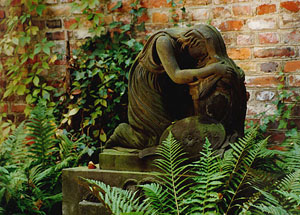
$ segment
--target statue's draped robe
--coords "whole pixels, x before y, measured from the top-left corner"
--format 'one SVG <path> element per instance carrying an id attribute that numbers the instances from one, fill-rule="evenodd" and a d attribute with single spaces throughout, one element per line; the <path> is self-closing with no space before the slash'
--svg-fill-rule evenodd
<path id="1" fill-rule="evenodd" d="M 151 36 L 148 40 L 144 48 L 136 59 L 129 73 L 128 96 L 129 100 L 128 111 L 128 115 L 129 125 L 124 123 L 120 124 L 111 137 L 111 141 L 115 144 L 121 146 L 140 149 L 158 144 L 161 135 L 166 128 L 173 122 L 193 115 L 194 111 L 193 101 L 189 93 L 189 86 L 186 84 L 177 84 L 172 81 L 164 70 L 157 53 L 156 46 L 157 39 L 161 36 L 166 36 L 171 42 L 180 69 L 189 69 L 196 68 L 197 63 L 189 55 L 186 49 L 182 49 L 178 39 L 187 29 L 168 29 L 170 30 L 160 31 Z M 243 72 L 228 57 L 225 50 L 220 50 L 225 52 L 224 58 L 238 71 L 233 74 L 231 78 L 226 78 L 216 75 L 211 76 L 203 80 L 200 86 L 199 109 L 199 114 L 205 117 L 211 118 L 223 124 L 228 134 L 231 135 L 236 132 L 238 136 L 243 135 L 244 123 L 246 107 L 246 93 L 243 81 Z M 214 33 L 213 44 L 219 43 L 220 37 L 217 31 L 215 34 L 209 27 L 206 31 Z M 224 48 L 220 47 L 215 50 Z"/>

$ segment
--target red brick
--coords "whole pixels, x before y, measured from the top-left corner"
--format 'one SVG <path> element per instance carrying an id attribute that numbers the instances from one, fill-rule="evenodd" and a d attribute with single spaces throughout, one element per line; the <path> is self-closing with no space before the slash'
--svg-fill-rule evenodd
<path id="1" fill-rule="evenodd" d="M 255 50 L 254 51 L 254 55 L 256 58 L 260 58 L 277 57 L 291 57 L 295 55 L 295 52 L 293 48 L 288 47 L 286 48 L 259 48 Z"/>
<path id="2" fill-rule="evenodd" d="M 138 17 L 138 23 L 146 22 L 150 19 L 147 13 L 143 13 L 142 16 Z M 112 20 L 109 22 L 104 22 L 107 24 L 111 22 L 112 22 Z"/>
<path id="3" fill-rule="evenodd" d="M 264 19 L 257 19 L 249 20 L 248 25 L 248 27 L 252 30 L 258 30 L 269 29 L 273 29 L 277 28 L 276 20 L 272 18 L 268 18 Z"/>
<path id="4" fill-rule="evenodd" d="M 285 1 L 287 2 L 282 2 L 281 1 L 280 6 L 292 12 L 298 12 L 300 9 L 300 2 L 298 1 Z"/>
<path id="5" fill-rule="evenodd" d="M 0 10 L 0 19 L 4 19 L 5 17 L 5 11 L 4 10 Z"/>
<path id="6" fill-rule="evenodd" d="M 50 6 L 46 7 L 46 8 L 43 12 L 43 16 L 50 16 L 54 17 L 65 16 L 70 16 L 71 14 L 71 6 L 69 5 L 53 5 L 55 6 Z"/>
<path id="7" fill-rule="evenodd" d="M 300 75 L 290 75 L 288 78 L 289 86 L 292 87 L 300 87 Z"/>
<path id="8" fill-rule="evenodd" d="M 209 11 L 211 10 L 206 9 L 202 9 L 202 8 L 200 9 L 195 9 L 191 10 L 192 18 L 193 21 L 197 21 L 205 19 L 208 19 L 209 17 Z"/>
<path id="9" fill-rule="evenodd" d="M 245 35 L 241 34 L 237 36 L 237 44 L 240 45 L 249 45 L 253 44 L 253 35 Z"/>
<path id="10" fill-rule="evenodd" d="M 233 6 L 232 11 L 233 9 L 233 14 L 236 16 L 251 15 L 251 7 L 249 6 Z"/>
<path id="11" fill-rule="evenodd" d="M 257 36 L 259 36 L 259 43 L 262 44 L 275 44 L 279 42 L 279 35 L 276 33 L 261 33 Z"/>
<path id="12" fill-rule="evenodd" d="M 152 14 L 152 22 L 155 23 L 168 23 L 168 16 L 165 14 L 156 12 Z"/>
<path id="13" fill-rule="evenodd" d="M 232 32 L 225 32 L 221 34 L 223 35 L 222 36 L 224 40 L 225 44 L 232 45 L 234 45 L 236 41 L 236 35 L 231 33 Z"/>
<path id="14" fill-rule="evenodd" d="M 218 27 L 221 31 L 235 31 L 242 30 L 240 29 L 244 26 L 244 22 L 240 20 L 229 20 L 231 21 L 226 21 L 221 23 Z"/>
<path id="15" fill-rule="evenodd" d="M 70 29 L 70 28 L 73 24 L 77 23 L 76 19 L 74 18 L 70 18 L 72 19 L 65 19 L 64 21 L 64 25 L 65 29 Z"/>
<path id="16" fill-rule="evenodd" d="M 47 32 L 46 34 L 46 38 L 47 36 L 48 40 L 64 40 L 65 38 L 65 33 L 64 31 L 61 31 L 57 32 Z"/>
<path id="17" fill-rule="evenodd" d="M 214 3 L 217 4 L 226 4 L 231 3 L 234 1 L 232 0 L 214 0 Z"/>
<path id="18" fill-rule="evenodd" d="M 11 2 L 11 6 L 16 6 L 20 4 L 21 2 L 21 0 L 12 0 Z"/>
<path id="19" fill-rule="evenodd" d="M 186 0 L 185 5 L 186 6 L 194 6 L 203 5 L 207 5 L 211 3 L 213 1 L 211 0 L 196 0 L 198 1 L 192 0 Z"/>
<path id="20" fill-rule="evenodd" d="M 284 42 L 287 43 L 297 43 L 297 45 L 300 41 L 300 31 L 295 30 L 291 32 L 285 35 L 284 35 L 283 39 L 284 37 Z"/>
<path id="21" fill-rule="evenodd" d="M 227 50 L 229 57 L 235 60 L 240 60 L 249 59 L 251 56 L 251 52 L 250 48 L 232 48 Z"/>
<path id="22" fill-rule="evenodd" d="M 284 67 L 284 72 L 294 72 L 298 70 L 300 71 L 300 61 L 290 61 L 286 62 L 286 63 Z"/>
<path id="23" fill-rule="evenodd" d="M 11 111 L 14 113 L 23 113 L 26 107 L 26 105 L 24 104 L 12 104 L 11 107 Z"/>
<path id="24" fill-rule="evenodd" d="M 256 9 L 257 14 L 260 15 L 272 13 L 276 12 L 276 5 L 274 4 L 265 4 L 258 6 Z"/>
<path id="25" fill-rule="evenodd" d="M 142 7 L 149 8 L 154 8 L 167 7 L 167 8 L 171 7 L 171 3 L 167 3 L 167 1 L 165 0 L 142 0 L 140 4 L 141 4 Z"/>
<path id="26" fill-rule="evenodd" d="M 3 106 L 0 106 L 0 113 L 7 113 L 8 111 L 8 104 L 3 104 Z"/>
<path id="27" fill-rule="evenodd" d="M 38 30 L 42 30 L 45 29 L 45 25 L 46 27 L 45 22 L 44 20 L 32 20 L 32 25 L 36 26 L 40 29 Z"/>
<path id="28" fill-rule="evenodd" d="M 221 18 L 226 18 L 231 17 L 231 13 L 230 10 L 223 7 L 215 7 L 217 8 L 213 8 L 213 17 L 216 18 L 223 17 Z"/>
<path id="29" fill-rule="evenodd" d="M 275 87 L 279 85 L 279 84 L 283 84 L 282 80 L 281 82 L 281 77 L 269 76 L 250 76 L 246 77 L 246 82 L 247 86 L 252 86 L 269 87 Z"/>
<path id="30" fill-rule="evenodd" d="M 262 63 L 260 66 L 260 70 L 263 72 L 269 73 L 272 72 L 276 72 L 279 65 L 277 64 L 279 63 L 273 62 L 265 62 L 267 63 Z"/>
<path id="31" fill-rule="evenodd" d="M 61 28 L 62 27 L 62 23 L 60 19 L 56 19 L 54 20 L 47 20 L 46 22 L 46 26 L 49 28 Z"/>

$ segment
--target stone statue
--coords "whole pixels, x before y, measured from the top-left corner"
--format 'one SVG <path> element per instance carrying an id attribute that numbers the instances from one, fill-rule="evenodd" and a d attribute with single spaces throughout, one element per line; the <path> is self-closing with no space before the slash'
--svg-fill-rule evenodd
<path id="1" fill-rule="evenodd" d="M 118 146 L 139 149 L 143 149 L 160 144 L 162 134 L 169 130 L 178 130 L 177 137 L 192 140 L 202 135 L 214 136 L 219 135 L 223 136 L 212 147 L 219 148 L 228 140 L 244 135 L 244 123 L 246 111 L 246 91 L 244 83 L 244 72 L 228 57 L 224 42 L 218 30 L 208 25 L 201 24 L 190 28 L 176 28 L 159 31 L 151 36 L 146 43 L 144 49 L 140 52 L 131 68 L 129 75 L 128 94 L 129 101 L 128 110 L 128 116 L 129 124 L 123 123 L 117 127 L 107 143 L 107 148 Z M 209 124 L 215 124 L 218 131 L 214 132 L 214 128 L 210 129 Z M 204 127 L 205 133 L 197 132 L 198 127 Z M 182 129 L 191 132 L 183 137 Z"/>

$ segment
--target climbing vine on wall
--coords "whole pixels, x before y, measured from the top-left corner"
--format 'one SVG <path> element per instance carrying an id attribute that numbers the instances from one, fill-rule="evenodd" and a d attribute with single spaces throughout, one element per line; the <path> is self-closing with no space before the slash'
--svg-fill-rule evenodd
<path id="1" fill-rule="evenodd" d="M 25 111 L 27 115 L 32 108 L 32 104 L 36 103 L 40 96 L 48 101 L 48 106 L 54 106 L 52 99 L 53 95 L 55 95 L 56 89 L 52 86 L 50 84 L 45 75 L 48 75 L 50 65 L 57 59 L 57 55 L 51 54 L 51 49 L 55 44 L 45 38 L 38 26 L 34 25 L 35 18 L 42 16 L 43 12 L 46 7 L 41 0 L 25 0 L 20 2 L 20 4 L 15 7 L 10 7 L 5 19 L 0 23 L 6 26 L 6 30 L 3 35 L 0 41 L 0 53 L 4 53 L 6 61 L 2 64 L 0 62 L 0 73 L 5 75 L 6 87 L 2 90 L 1 95 L 2 98 L 0 104 L 2 107 L 6 100 L 13 96 L 25 97 L 26 102 L 28 105 Z M 2 113 L 0 118 L 6 117 L 6 113 Z M 10 129 L 5 129 L 6 133 L 8 133 Z M 7 1 L 7 4 L 10 5 L 11 1 Z M 7 122 L 3 126 L 7 127 Z"/>
<path id="2" fill-rule="evenodd" d="M 138 19 L 147 11 L 140 4 L 139 0 L 134 1 L 130 6 L 131 22 L 126 24 L 120 21 L 105 22 L 105 11 L 101 9 L 104 4 L 98 0 L 91 0 L 73 1 L 71 11 L 83 13 L 76 18 L 76 23 L 71 26 L 71 30 L 82 25 L 82 17 L 86 18 L 91 24 L 89 32 L 93 37 L 86 40 L 85 44 L 74 52 L 70 61 L 70 76 L 65 77 L 66 83 L 71 81 L 71 85 L 65 84 L 65 92 L 57 90 L 57 86 L 53 87 L 51 72 L 51 67 L 60 56 L 51 52 L 56 43 L 45 39 L 45 32 L 38 27 L 37 21 L 41 19 L 46 8 L 46 5 L 43 0 L 23 0 L 17 5 L 11 8 L 3 22 L 8 27 L 0 43 L 0 51 L 6 55 L 7 59 L 4 64 L 0 66 L 1 72 L 7 80 L 6 87 L 1 94 L 1 105 L 5 104 L 12 97 L 16 96 L 28 104 L 25 111 L 27 115 L 41 97 L 47 100 L 48 107 L 53 107 L 55 115 L 62 127 L 66 127 L 76 132 L 86 133 L 104 142 L 108 133 L 122 120 L 126 120 L 127 89 L 127 79 L 130 66 L 133 62 L 135 57 L 143 46 L 134 39 L 136 32 L 145 30 L 145 24 Z M 113 13 L 123 8 L 122 1 L 118 1 L 110 11 Z M 9 134 L 13 124 L 12 120 L 2 124 Z M 5 118 L 7 113 L 3 113 L 0 118 Z M 6 2 L 9 6 L 11 1 Z"/>
<path id="3" fill-rule="evenodd" d="M 86 1 L 76 2 L 72 5 L 74 10 L 81 10 L 86 15 L 87 19 L 93 23 L 93 27 L 88 31 L 95 36 L 88 40 L 78 50 L 74 50 L 70 65 L 71 84 L 67 94 L 62 97 L 62 103 L 59 108 L 63 109 L 58 113 L 63 113 L 61 122 L 62 126 L 68 126 L 78 132 L 87 134 L 103 143 L 107 140 L 107 136 L 111 134 L 114 128 L 121 122 L 127 121 L 127 87 L 128 73 L 138 52 L 142 49 L 143 45 L 134 39 L 136 31 L 140 31 L 144 30 L 144 22 L 138 23 L 138 17 L 142 16 L 146 9 L 141 7 L 138 0 L 131 4 L 131 21 L 128 25 L 120 22 L 105 23 L 103 19 L 104 15 L 98 12 L 99 1 L 95 0 L 91 4 L 87 4 Z M 114 11 L 122 7 L 121 0 L 110 10 Z M 79 19 L 72 27 L 74 28 L 81 24 Z"/>

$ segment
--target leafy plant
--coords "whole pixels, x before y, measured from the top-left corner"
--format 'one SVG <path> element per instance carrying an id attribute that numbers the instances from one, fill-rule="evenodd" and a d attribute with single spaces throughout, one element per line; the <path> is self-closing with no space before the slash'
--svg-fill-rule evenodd
<path id="1" fill-rule="evenodd" d="M 30 0 L 26 1 L 21 1 L 18 7 L 11 7 L 10 11 L 2 22 L 8 27 L 0 42 L 0 52 L 5 54 L 7 58 L 4 65 L 0 64 L 0 71 L 6 75 L 6 84 L 1 101 L 1 106 L 7 98 L 13 95 L 25 96 L 28 104 L 36 104 L 40 96 L 49 102 L 49 106 L 55 105 L 51 100 L 57 89 L 50 85 L 42 74 L 50 69 L 49 65 L 57 59 L 57 55 L 51 53 L 51 48 L 55 45 L 52 41 L 48 41 L 41 33 L 39 27 L 34 25 L 34 18 L 38 16 L 42 16 L 43 11 L 46 7 L 41 0 Z M 25 113 L 29 114 L 31 109 L 30 105 L 26 107 Z M 20 16 L 18 8 L 22 8 L 22 12 Z M 7 116 L 4 112 L 1 117 L 1 118 Z M 11 0 L 6 2 L 10 4 Z"/>
<path id="2" fill-rule="evenodd" d="M 80 149 L 80 139 L 76 142 L 72 142 L 66 134 L 57 134 L 58 131 L 52 114 L 52 110 L 47 108 L 45 101 L 40 101 L 32 112 L 27 122 L 23 122 L 1 145 L 0 150 L 0 204 L 4 214 L 61 214 L 61 208 L 57 206 L 61 205 L 62 196 L 61 191 L 61 172 L 62 168 L 76 166 L 81 156 L 87 152 L 87 147 Z"/>
<path id="3" fill-rule="evenodd" d="M 142 45 L 129 37 L 127 34 L 114 32 L 113 37 L 108 33 L 100 37 L 96 37 L 91 40 L 87 41 L 80 51 L 74 52 L 74 61 L 71 70 L 72 83 L 70 91 L 70 97 L 65 96 L 64 106 L 59 106 L 68 111 L 63 114 L 62 124 L 68 124 L 75 130 L 98 139 L 102 142 L 106 142 L 106 132 L 110 132 L 122 120 L 126 120 L 127 105 L 127 81 L 129 69 L 133 62 L 136 55 L 141 49 Z"/>
<path id="4" fill-rule="evenodd" d="M 278 177 L 277 173 L 272 176 L 272 171 L 277 172 L 290 164 L 289 162 L 284 165 L 272 165 L 273 170 L 267 172 L 264 168 L 260 169 L 260 165 L 256 165 L 257 160 L 273 158 L 273 162 L 277 163 L 279 157 L 288 157 L 296 152 L 292 150 L 283 153 L 282 151 L 270 150 L 265 147 L 267 139 L 256 141 L 257 129 L 253 128 L 246 135 L 246 136 L 235 143 L 231 144 L 231 149 L 227 151 L 223 159 L 212 151 L 209 141 L 205 142 L 199 161 L 192 164 L 191 172 L 187 173 L 188 167 L 185 159 L 180 157 L 184 154 L 179 144 L 170 135 L 159 148 L 158 153 L 161 157 L 156 163 L 162 169 L 163 173 L 159 177 L 161 184 L 152 183 L 152 184 L 141 185 L 147 198 L 142 203 L 149 203 L 147 210 L 154 210 L 156 214 L 268 214 L 291 214 L 300 213 L 298 208 L 299 202 L 299 170 L 292 168 L 291 172 L 285 172 Z M 103 183 L 96 183 L 86 180 L 87 183 L 94 194 L 105 203 L 105 193 L 110 196 L 111 188 Z M 293 160 L 294 167 L 299 165 L 299 160 Z M 192 180 L 191 186 L 185 182 Z M 135 199 L 135 195 L 131 195 L 131 200 Z M 115 207 L 110 204 L 105 207 Z M 112 212 L 112 214 L 121 214 L 116 212 Z M 97 194 L 100 190 L 102 194 Z M 140 211 L 131 211 L 136 212 L 143 213 Z"/>

